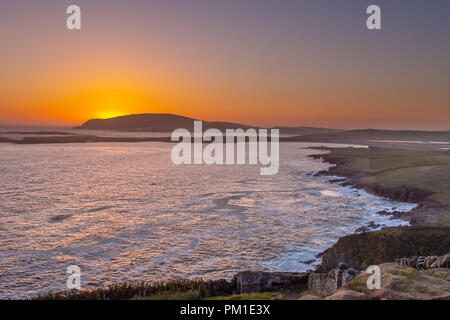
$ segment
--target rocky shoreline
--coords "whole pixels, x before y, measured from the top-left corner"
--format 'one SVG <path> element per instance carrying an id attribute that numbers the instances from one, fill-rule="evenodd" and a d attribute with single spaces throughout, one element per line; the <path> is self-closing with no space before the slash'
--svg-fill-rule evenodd
<path id="1" fill-rule="evenodd" d="M 428 230 L 430 234 L 435 231 L 432 217 L 436 212 L 449 209 L 448 207 L 436 201 L 429 199 L 434 192 L 412 186 L 379 184 L 373 183 L 364 183 L 363 178 L 367 177 L 368 173 L 356 170 L 349 170 L 346 166 L 350 160 L 341 156 L 336 156 L 333 152 L 333 148 L 319 147 L 321 148 L 309 148 L 316 150 L 327 151 L 329 153 L 309 155 L 314 159 L 320 159 L 334 166 L 326 170 L 314 174 L 317 176 L 337 176 L 340 178 L 329 181 L 332 183 L 338 183 L 343 186 L 349 186 L 366 191 L 371 194 L 389 199 L 395 201 L 411 203 L 417 204 L 416 208 L 407 212 L 401 212 L 395 211 L 391 212 L 383 211 L 377 213 L 381 215 L 388 215 L 396 219 L 402 219 L 408 221 L 411 226 L 423 227 L 427 226 L 432 227 Z M 341 237 L 333 247 L 326 250 L 321 256 L 323 259 L 323 255 L 347 239 L 351 239 L 356 242 L 362 235 L 355 234 Z M 443 232 L 443 238 L 448 247 L 446 250 L 450 251 L 450 237 L 449 228 L 445 228 L 438 229 L 437 233 Z M 412 228 L 388 228 L 394 230 L 399 230 L 397 233 L 403 233 L 400 230 L 411 230 L 411 234 L 419 231 L 424 232 L 424 228 Z M 366 233 L 376 225 L 368 228 L 362 227 L 354 231 L 357 233 Z M 389 257 L 391 260 L 396 258 Z M 381 234 L 381 232 L 372 234 Z M 318 270 L 321 270 L 319 265 Z"/>
<path id="2" fill-rule="evenodd" d="M 337 267 L 339 263 L 344 262 L 353 268 L 360 270 L 364 269 L 371 265 L 376 265 L 387 262 L 392 262 L 405 257 L 414 256 L 441 256 L 450 252 L 450 227 L 392 227 L 386 228 L 376 231 L 357 234 L 352 234 L 342 237 L 330 248 L 321 253 L 322 263 L 316 268 L 316 272 L 325 273 L 330 271 Z"/>
<path id="3" fill-rule="evenodd" d="M 364 178 L 371 174 L 360 170 L 349 169 L 349 159 L 334 154 L 332 148 L 321 148 L 311 148 L 330 152 L 325 154 L 316 154 L 309 156 L 315 159 L 320 159 L 334 165 L 327 170 L 316 173 L 317 176 L 337 176 L 341 178 L 331 180 L 330 182 L 361 189 L 371 194 L 397 201 L 417 204 L 416 208 L 408 212 L 392 212 L 380 211 L 380 215 L 389 215 L 393 218 L 407 220 L 412 227 L 392 227 L 370 232 L 370 226 L 358 228 L 355 233 L 340 238 L 337 243 L 319 255 L 323 261 L 309 277 L 314 280 L 314 291 L 329 295 L 335 289 L 335 279 L 334 275 L 340 264 L 344 263 L 350 265 L 352 270 L 363 270 L 371 265 L 377 265 L 394 261 L 400 265 L 415 268 L 421 261 L 422 269 L 441 268 L 448 268 L 450 245 L 450 229 L 449 225 L 437 226 L 434 219 L 435 215 L 450 208 L 432 199 L 433 192 L 428 190 L 412 186 L 398 185 L 390 185 L 364 182 Z M 333 290 L 329 290 L 332 283 Z M 351 299 L 347 294 L 346 298 Z M 450 282 L 448 286 L 450 291 Z"/>
<path id="4" fill-rule="evenodd" d="M 334 166 L 326 170 L 315 173 L 316 176 L 337 176 L 341 178 L 331 180 L 332 183 L 338 183 L 343 186 L 350 186 L 357 189 L 361 189 L 376 196 L 387 198 L 394 201 L 417 204 L 416 208 L 407 212 L 395 212 L 390 213 L 382 210 L 379 214 L 391 215 L 396 218 L 408 221 L 411 226 L 415 226 L 436 225 L 434 218 L 438 212 L 444 211 L 450 211 L 449 207 L 431 199 L 433 192 L 429 190 L 406 185 L 392 185 L 373 183 L 367 183 L 362 180 L 369 175 L 364 172 L 353 170 L 349 170 L 345 167 L 349 160 L 344 157 L 333 155 L 333 148 L 328 148 L 322 147 L 320 148 L 309 148 L 317 150 L 326 151 L 330 153 L 322 154 L 314 154 L 309 156 L 314 159 L 320 159 Z"/>

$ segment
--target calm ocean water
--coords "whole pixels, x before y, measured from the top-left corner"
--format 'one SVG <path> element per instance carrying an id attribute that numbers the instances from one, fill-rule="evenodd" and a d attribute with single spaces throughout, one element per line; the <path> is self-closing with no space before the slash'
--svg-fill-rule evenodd
<path id="1" fill-rule="evenodd" d="M 328 168 L 328 164 L 306 157 L 316 151 L 303 149 L 314 144 L 282 143 L 280 149 L 280 170 L 277 176 L 260 176 L 258 166 L 174 166 L 170 159 L 171 144 L 147 143 L 130 144 L 114 143 L 102 144 L 21 145 L 0 144 L 0 298 L 22 298 L 65 288 L 67 276 L 66 269 L 71 264 L 79 265 L 82 273 L 82 286 L 94 286 L 124 280 L 161 280 L 178 277 L 229 278 L 238 271 L 246 269 L 303 271 L 313 266 L 302 263 L 333 244 L 340 237 L 371 221 L 392 225 L 405 223 L 375 214 L 381 209 L 410 210 L 414 205 L 398 203 L 372 196 L 360 191 L 330 183 L 326 177 L 315 177 L 307 174 Z"/>

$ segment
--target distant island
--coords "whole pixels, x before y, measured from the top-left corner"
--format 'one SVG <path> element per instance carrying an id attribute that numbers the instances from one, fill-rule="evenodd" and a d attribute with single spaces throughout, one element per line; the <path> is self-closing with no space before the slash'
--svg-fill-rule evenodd
<path id="1" fill-rule="evenodd" d="M 135 114 L 106 119 L 92 119 L 79 126 L 74 127 L 75 130 L 109 130 L 135 132 L 171 132 L 179 128 L 185 128 L 189 130 L 193 130 L 193 124 L 195 120 L 201 120 L 173 114 L 165 114 L 147 113 L 145 114 Z M 289 127 L 283 126 L 279 127 L 281 134 L 293 134 L 297 135 L 316 134 L 323 134 L 342 131 L 342 130 L 335 129 L 308 127 Z M 213 121 L 203 121 L 203 130 L 214 128 L 221 130 L 243 128 L 241 129 L 255 128 L 255 126 L 229 122 Z"/>

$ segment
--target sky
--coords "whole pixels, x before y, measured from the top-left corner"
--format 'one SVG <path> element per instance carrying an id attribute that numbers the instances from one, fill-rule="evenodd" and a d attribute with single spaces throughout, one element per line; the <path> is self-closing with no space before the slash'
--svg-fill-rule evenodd
<path id="1" fill-rule="evenodd" d="M 211 121 L 231 121 L 261 126 L 315 126 L 341 128 L 372 128 L 450 130 L 450 1 L 408 0 L 382 1 L 376 0 L 200 0 L 0 0 L 0 124 L 76 125 L 92 118 L 105 118 L 134 113 L 173 113 Z M 82 30 L 66 29 L 66 8 L 73 3 L 81 7 Z M 381 7 L 382 30 L 367 30 L 367 7 L 373 3 Z"/>

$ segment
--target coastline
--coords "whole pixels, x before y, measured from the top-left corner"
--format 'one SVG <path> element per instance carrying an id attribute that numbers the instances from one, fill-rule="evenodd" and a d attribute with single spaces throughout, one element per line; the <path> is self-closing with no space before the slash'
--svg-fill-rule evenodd
<path id="1" fill-rule="evenodd" d="M 344 238 L 349 237 L 363 233 L 370 233 L 387 228 L 392 228 L 414 226 L 419 225 L 414 221 L 410 221 L 413 215 L 415 210 L 420 210 L 419 207 L 424 198 L 415 196 L 422 193 L 413 190 L 412 196 L 398 196 L 398 193 L 392 193 L 392 190 L 395 190 L 394 186 L 380 186 L 376 188 L 360 183 L 357 179 L 362 175 L 358 173 L 353 173 L 341 169 L 341 165 L 347 160 L 335 157 L 332 150 L 339 149 L 344 149 L 348 147 L 308 147 L 307 149 L 326 151 L 326 153 L 316 154 L 312 154 L 307 156 L 315 160 L 321 160 L 331 165 L 328 169 L 313 173 L 314 176 L 321 176 L 329 178 L 328 183 L 336 183 L 343 188 L 348 187 L 355 191 L 359 194 L 364 193 L 371 196 L 384 198 L 395 202 L 408 203 L 414 206 L 410 209 L 404 210 L 398 210 L 399 208 L 395 207 L 391 210 L 381 210 L 376 213 L 377 215 L 384 216 L 390 221 L 393 220 L 404 221 L 408 224 L 399 224 L 387 225 L 384 223 L 374 224 L 373 220 L 369 224 L 359 226 L 354 232 L 340 236 L 333 245 L 323 249 L 315 258 L 318 259 L 310 266 L 314 266 L 314 270 L 307 270 L 307 272 L 313 271 L 314 272 L 322 271 L 328 269 L 322 267 L 322 257 Z M 425 190 L 419 190 L 424 194 L 432 194 Z M 315 262 L 319 259 L 319 263 Z M 327 272 L 331 270 L 329 267 Z"/>
<path id="2" fill-rule="evenodd" d="M 407 212 L 380 212 L 380 214 L 391 215 L 396 218 L 408 221 L 411 226 L 450 226 L 450 206 L 433 198 L 435 192 L 409 184 L 392 184 L 378 183 L 368 179 L 374 173 L 358 169 L 359 162 L 365 161 L 367 158 L 359 159 L 361 158 L 354 159 L 350 156 L 338 154 L 342 150 L 349 150 L 352 148 L 342 148 L 312 147 L 309 149 L 328 151 L 328 153 L 322 154 L 314 154 L 310 156 L 314 159 L 320 159 L 332 165 L 328 170 L 321 171 L 315 174 L 321 176 L 332 176 L 343 177 L 332 181 L 343 186 L 350 186 L 354 188 L 363 190 L 372 195 L 386 198 L 395 201 L 416 204 L 415 208 Z M 378 151 L 378 149 L 369 147 L 369 150 L 373 150 Z M 397 152 L 397 150 L 387 151 L 390 152 Z M 355 160 L 353 164 L 351 160 Z"/>
<path id="3" fill-rule="evenodd" d="M 227 284 L 228 292 L 238 289 L 235 279 L 241 279 L 244 288 L 257 284 L 256 292 L 264 291 L 260 281 L 272 282 L 273 278 L 278 278 L 282 276 L 302 278 L 302 287 L 304 291 L 304 278 L 313 273 L 319 273 L 329 272 L 345 259 L 347 263 L 358 268 L 363 268 L 370 263 L 380 263 L 391 262 L 398 258 L 415 254 L 416 245 L 422 255 L 429 247 L 433 250 L 446 251 L 448 246 L 445 242 L 447 238 L 447 228 L 440 228 L 416 227 L 389 227 L 381 230 L 349 234 L 342 236 L 331 246 L 327 248 L 320 254 L 321 262 L 315 269 L 307 272 L 260 272 L 246 271 L 236 274 L 233 280 L 219 280 Z M 316 175 L 327 176 L 331 177 L 329 183 L 338 182 L 360 190 L 365 190 L 374 195 L 379 197 L 371 188 L 367 189 L 355 179 L 365 175 L 361 173 L 342 170 L 342 165 L 350 159 L 335 156 L 332 150 L 342 150 L 346 148 L 311 148 L 329 152 L 324 154 L 313 154 L 308 156 L 317 159 L 321 159 L 335 166 L 321 172 L 317 172 Z M 409 220 L 410 212 L 384 212 L 385 215 Z M 396 193 L 385 193 L 380 194 L 394 201 L 404 200 L 406 196 L 398 197 Z M 91 289 L 87 292 L 109 290 L 101 287 Z M 406 198 L 410 201 L 423 199 L 415 198 L 407 193 Z M 386 241 L 393 250 L 389 251 L 383 245 Z M 399 239 L 408 239 L 408 245 L 403 245 Z M 118 286 L 133 286 L 128 282 L 124 282 Z M 417 243 L 416 234 L 420 234 L 421 242 Z M 218 280 L 208 280 L 203 283 L 213 283 Z M 434 235 L 433 241 L 429 241 L 430 235 Z M 364 256 L 359 251 L 364 248 Z M 393 186 L 389 186 L 387 190 L 392 190 Z M 334 176 L 343 177 L 336 180 Z M 367 247 L 363 246 L 367 243 L 371 244 Z M 77 295 L 71 297 L 77 300 Z M 443 248 L 439 247 L 443 243 Z M 184 280 L 188 282 L 194 280 Z M 279 290 L 284 290 L 282 286 Z M 185 293 L 185 289 L 180 290 Z M 419 193 L 411 193 L 415 195 Z"/>
<path id="4" fill-rule="evenodd" d="M 418 208 L 405 212 L 379 212 L 379 214 L 406 220 L 410 222 L 412 227 L 391 227 L 376 231 L 363 231 L 359 233 L 351 233 L 341 237 L 331 246 L 323 251 L 320 255 L 322 259 L 321 263 L 314 271 L 293 273 L 285 272 L 244 272 L 243 274 L 257 275 L 265 279 L 273 279 L 270 277 L 280 277 L 280 274 L 309 274 L 316 272 L 325 273 L 335 268 L 343 259 L 347 263 L 360 269 L 372 263 L 378 264 L 394 261 L 399 258 L 416 255 L 440 254 L 446 251 L 450 252 L 450 246 L 447 242 L 450 238 L 450 230 L 448 225 L 441 227 L 424 224 L 415 216 L 423 211 L 424 207 L 434 203 L 427 198 L 433 195 L 431 191 L 410 186 L 380 185 L 366 184 L 363 179 L 370 175 L 366 172 L 361 171 L 355 166 L 352 171 L 347 168 L 352 158 L 335 154 L 349 149 L 352 153 L 365 152 L 372 152 L 364 150 L 355 150 L 351 148 L 313 148 L 308 149 L 316 149 L 329 152 L 327 153 L 309 155 L 309 157 L 325 161 L 331 165 L 335 164 L 326 170 L 315 173 L 314 175 L 330 177 L 329 184 L 338 182 L 343 185 L 365 191 L 375 196 L 381 196 L 395 201 L 406 200 L 410 203 L 418 203 Z M 94 288 L 88 288 L 86 292 L 102 292 L 114 290 L 121 286 L 135 286 L 130 282 L 125 281 L 107 289 L 100 285 Z M 236 277 L 243 273 L 238 273 L 232 281 L 226 280 L 219 280 L 229 283 L 226 285 L 236 288 Z M 51 295 L 40 298 L 62 297 L 63 293 L 57 293 L 56 296 Z M 77 299 L 82 297 L 78 295 L 71 295 L 66 298 Z M 387 244 L 394 249 L 385 254 Z M 209 283 L 217 279 L 198 283 Z M 368 243 L 374 246 L 363 246 Z M 184 280 L 188 283 L 195 280 Z M 408 245 L 403 244 L 406 239 Z M 365 252 L 361 257 L 361 250 Z M 426 214 L 432 214 L 428 210 Z"/>
<path id="5" fill-rule="evenodd" d="M 342 184 L 345 178 L 341 176 L 329 175 L 327 170 L 307 174 L 314 176 L 327 178 L 323 181 L 328 184 L 337 184 L 340 190 L 339 192 L 342 196 L 355 195 L 364 199 L 376 198 L 391 202 L 391 204 L 377 204 L 382 207 L 375 209 L 369 207 L 364 209 L 365 213 L 361 217 L 361 221 L 355 222 L 353 226 L 353 230 L 348 230 L 344 232 L 330 243 L 327 244 L 318 249 L 308 248 L 302 250 L 301 248 L 295 248 L 287 252 L 282 253 L 276 260 L 279 262 L 289 260 L 296 261 L 305 266 L 303 268 L 281 269 L 276 269 L 266 272 L 313 272 L 320 268 L 322 255 L 342 238 L 363 233 L 379 231 L 384 228 L 393 228 L 410 226 L 408 217 L 410 212 L 416 209 L 418 203 L 407 203 L 384 197 L 370 193 L 361 188 L 348 184 Z M 306 157 L 313 158 L 317 156 L 313 154 Z M 266 265 L 264 262 L 260 264 Z"/>
<path id="6" fill-rule="evenodd" d="M 381 210 L 376 213 L 380 215 L 389 217 L 389 221 L 395 219 L 406 221 L 411 226 L 416 225 L 416 221 L 411 221 L 411 211 L 416 210 L 424 199 L 422 196 L 416 197 L 417 194 L 428 195 L 432 193 L 424 190 L 411 190 L 412 194 L 410 197 L 408 188 L 406 189 L 406 193 L 393 192 L 396 188 L 393 186 L 375 186 L 362 183 L 359 180 L 361 173 L 357 173 L 344 170 L 339 166 L 347 160 L 338 158 L 333 155 L 333 149 L 341 149 L 341 148 L 319 147 L 321 148 L 311 147 L 308 149 L 328 151 L 326 153 L 309 155 L 309 157 L 317 160 L 321 160 L 331 165 L 329 169 L 313 173 L 316 176 L 320 176 L 329 177 L 329 183 L 335 183 L 342 187 L 349 187 L 358 191 L 366 193 L 371 196 L 384 198 L 395 202 L 408 203 L 415 206 L 408 210 L 398 210 L 394 206 L 393 210 Z M 370 231 L 377 231 L 372 226 L 371 230 L 365 230 Z"/>
<path id="7" fill-rule="evenodd" d="M 358 167 L 364 159 L 354 150 L 347 149 L 351 156 L 346 156 L 340 153 L 346 149 L 338 148 L 312 148 L 312 149 L 327 151 L 329 153 L 310 155 L 315 159 L 320 159 L 333 165 L 328 169 L 315 174 L 319 176 L 334 176 L 343 177 L 330 182 L 338 183 L 342 185 L 364 190 L 370 194 L 387 198 L 391 200 L 418 204 L 415 208 L 409 211 L 403 212 L 396 211 L 392 212 L 381 211 L 377 214 L 390 216 L 397 219 L 402 219 L 408 222 L 410 226 L 404 227 L 390 227 L 379 230 L 352 234 L 341 237 L 334 245 L 320 254 L 323 262 L 316 268 L 316 272 L 329 272 L 344 260 L 355 268 L 365 268 L 372 264 L 378 264 L 396 260 L 406 256 L 423 255 L 434 255 L 450 251 L 450 224 L 448 218 L 449 207 L 432 198 L 435 192 L 412 185 L 402 185 L 375 183 L 367 178 L 375 173 L 361 170 L 362 166 Z M 378 149 L 369 147 L 369 152 L 378 152 Z"/>

